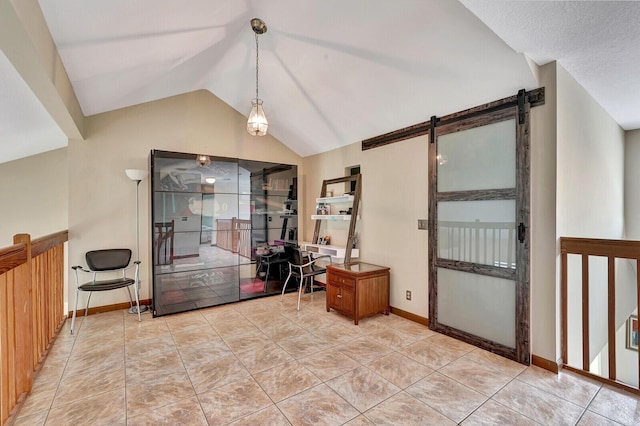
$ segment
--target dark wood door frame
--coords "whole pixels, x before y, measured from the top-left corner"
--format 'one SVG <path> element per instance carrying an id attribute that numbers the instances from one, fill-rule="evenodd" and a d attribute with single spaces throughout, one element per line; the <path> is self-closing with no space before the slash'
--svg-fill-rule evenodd
<path id="1" fill-rule="evenodd" d="M 525 97 L 525 91 L 520 91 L 516 106 L 504 104 L 501 108 L 487 108 L 483 111 L 478 108 L 471 117 L 462 115 L 445 121 L 432 118 L 430 122 L 439 124 L 432 126 L 428 153 L 429 171 L 429 328 L 527 365 L 530 364 L 530 305 L 529 282 L 529 185 L 530 156 L 529 151 L 529 116 L 530 106 Z M 461 261 L 454 261 L 438 258 L 438 244 L 437 203 L 443 201 L 510 200 L 516 200 L 516 221 L 520 242 L 516 244 L 516 270 Z M 437 192 L 437 140 L 438 136 L 509 120 L 515 118 L 516 130 L 516 187 L 496 190 L 478 190 L 447 192 Z M 443 324 L 438 322 L 438 285 L 437 268 L 444 268 L 513 280 L 516 284 L 515 319 L 515 349 Z"/>

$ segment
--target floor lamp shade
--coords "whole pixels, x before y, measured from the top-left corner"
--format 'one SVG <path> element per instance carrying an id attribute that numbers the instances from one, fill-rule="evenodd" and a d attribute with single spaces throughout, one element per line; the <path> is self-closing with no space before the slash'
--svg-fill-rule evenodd
<path id="1" fill-rule="evenodd" d="M 148 174 L 148 170 L 130 169 L 126 169 L 125 171 L 127 176 L 132 180 L 136 181 L 140 181 L 144 179 Z"/>

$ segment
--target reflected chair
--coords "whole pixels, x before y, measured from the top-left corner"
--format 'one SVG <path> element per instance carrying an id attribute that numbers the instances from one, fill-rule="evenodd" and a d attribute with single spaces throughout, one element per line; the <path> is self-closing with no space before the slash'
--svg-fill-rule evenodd
<path id="1" fill-rule="evenodd" d="M 89 292 L 87 299 L 85 310 L 85 318 L 88 313 L 89 304 L 92 293 L 98 291 L 107 291 L 122 288 L 126 288 L 129 294 L 130 303 L 133 308 L 133 300 L 131 295 L 130 286 L 134 286 L 134 290 L 138 316 L 138 321 L 141 321 L 140 312 L 139 293 L 138 289 L 139 285 L 139 269 L 140 261 L 133 262 L 134 278 L 127 277 L 126 273 L 128 269 L 132 254 L 131 249 L 104 249 L 86 252 L 85 258 L 88 268 L 87 270 L 81 266 L 72 266 L 75 274 L 76 289 L 71 329 L 71 334 L 73 334 L 77 310 L 79 291 Z M 81 283 L 81 273 L 89 273 L 92 278 Z M 102 276 L 106 277 L 103 279 L 97 279 Z"/>
<path id="2" fill-rule="evenodd" d="M 154 224 L 155 228 L 156 238 L 155 244 L 157 265 L 169 265 L 173 264 L 174 258 L 174 219 L 169 222 L 158 222 Z"/>
<path id="3" fill-rule="evenodd" d="M 280 251 L 272 251 L 270 248 L 269 251 L 258 255 L 257 265 L 256 270 L 254 281 L 261 277 L 261 273 L 264 274 L 264 291 L 267 292 L 267 284 L 271 270 L 272 265 L 277 268 L 280 282 L 282 278 L 281 270 L 281 266 L 287 262 L 287 259 L 281 256 L 282 252 Z"/>
<path id="4" fill-rule="evenodd" d="M 300 311 L 300 304 L 302 289 L 307 278 L 311 279 L 310 285 L 311 293 L 313 293 L 313 281 L 315 276 L 326 273 L 326 268 L 317 264 L 321 259 L 324 263 L 328 258 L 329 264 L 333 263 L 330 255 L 323 255 L 313 258 L 308 253 L 307 255 L 298 247 L 285 246 L 285 252 L 287 256 L 289 265 L 289 273 L 282 289 L 281 300 L 282 302 L 286 287 L 288 282 L 292 276 L 298 279 L 299 283 L 297 311 Z"/>

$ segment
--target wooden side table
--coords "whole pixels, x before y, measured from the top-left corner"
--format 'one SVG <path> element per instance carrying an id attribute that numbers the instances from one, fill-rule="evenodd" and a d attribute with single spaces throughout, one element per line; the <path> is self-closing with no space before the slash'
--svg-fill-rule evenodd
<path id="1" fill-rule="evenodd" d="M 359 319 L 381 313 L 388 315 L 390 311 L 389 284 L 390 268 L 361 262 L 352 262 L 338 265 L 327 265 L 327 284 L 326 307 L 327 312 L 333 309 L 353 319 L 356 326 Z"/>

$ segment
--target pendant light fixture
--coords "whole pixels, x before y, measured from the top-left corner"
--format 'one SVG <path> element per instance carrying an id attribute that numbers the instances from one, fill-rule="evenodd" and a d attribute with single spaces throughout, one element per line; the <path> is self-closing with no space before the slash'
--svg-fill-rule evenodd
<path id="1" fill-rule="evenodd" d="M 204 167 L 208 166 L 211 162 L 210 157 L 207 155 L 203 155 L 201 154 L 196 156 L 196 163 L 198 167 Z"/>
<path id="2" fill-rule="evenodd" d="M 267 133 L 268 123 L 262 105 L 263 101 L 259 98 L 258 89 L 259 65 L 259 56 L 258 35 L 266 33 L 267 29 L 266 25 L 260 18 L 255 18 L 251 20 L 251 26 L 255 34 L 256 50 L 256 97 L 252 101 L 252 106 L 247 123 L 247 131 L 254 136 L 263 136 Z"/>

